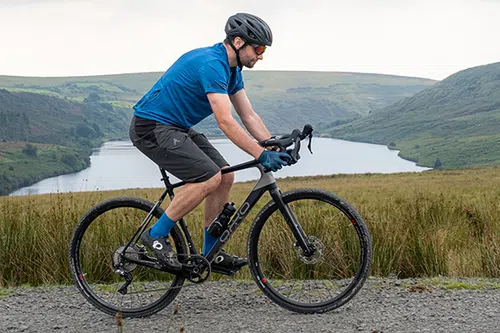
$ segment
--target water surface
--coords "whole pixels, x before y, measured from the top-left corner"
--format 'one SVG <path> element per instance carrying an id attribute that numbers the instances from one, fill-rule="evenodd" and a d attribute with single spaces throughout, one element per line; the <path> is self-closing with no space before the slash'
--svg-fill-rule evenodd
<path id="1" fill-rule="evenodd" d="M 91 166 L 81 172 L 49 178 L 30 186 L 15 191 L 10 195 L 20 195 L 65 192 L 70 192 L 161 187 L 165 185 L 160 181 L 161 175 L 157 166 L 139 151 L 128 141 L 115 141 L 106 143 L 100 148 L 94 150 L 91 156 Z M 298 163 L 290 167 L 285 167 L 274 174 L 276 178 L 294 176 L 376 173 L 417 172 L 429 169 L 418 166 L 414 163 L 403 159 L 397 156 L 398 151 L 390 150 L 385 146 L 324 138 L 313 138 L 312 147 L 312 156 L 307 149 L 307 140 L 302 141 L 301 159 Z M 229 139 L 211 139 L 212 144 L 216 147 L 231 165 L 251 160 L 250 156 L 238 148 Z M 259 178 L 260 173 L 256 168 L 235 172 L 235 181 L 240 182 Z M 171 177 L 171 181 L 178 181 L 176 177 Z"/>

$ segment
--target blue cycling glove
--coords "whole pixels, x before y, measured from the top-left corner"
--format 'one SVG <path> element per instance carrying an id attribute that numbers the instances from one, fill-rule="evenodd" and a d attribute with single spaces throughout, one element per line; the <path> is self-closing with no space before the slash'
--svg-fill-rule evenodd
<path id="1" fill-rule="evenodd" d="M 291 156 L 285 153 L 267 150 L 264 150 L 260 156 L 259 155 L 258 161 L 263 165 L 266 170 L 269 170 L 274 172 L 282 168 L 283 165 L 288 165 L 291 160 Z"/>

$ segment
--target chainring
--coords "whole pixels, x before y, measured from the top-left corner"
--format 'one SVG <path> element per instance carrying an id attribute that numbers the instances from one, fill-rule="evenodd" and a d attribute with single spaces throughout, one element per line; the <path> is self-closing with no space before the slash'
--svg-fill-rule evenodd
<path id="1" fill-rule="evenodd" d="M 194 265 L 190 272 L 186 277 L 187 280 L 193 283 L 198 284 L 202 283 L 208 279 L 211 273 L 211 268 L 210 263 L 204 256 L 198 255 L 187 256 L 186 261 L 186 265 Z"/>

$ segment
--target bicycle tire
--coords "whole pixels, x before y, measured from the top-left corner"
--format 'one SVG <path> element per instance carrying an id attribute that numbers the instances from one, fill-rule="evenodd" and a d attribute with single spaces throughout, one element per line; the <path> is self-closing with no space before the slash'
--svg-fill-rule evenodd
<path id="1" fill-rule="evenodd" d="M 101 238 L 101 242 L 111 242 L 112 237 L 117 237 L 121 239 L 117 244 L 111 244 L 111 248 L 116 249 L 116 246 L 127 244 L 144 217 L 153 209 L 154 204 L 143 199 L 132 197 L 119 197 L 110 199 L 98 204 L 92 208 L 81 218 L 76 227 L 71 238 L 69 256 L 71 274 L 78 289 L 87 300 L 100 310 L 113 316 L 120 312 L 122 317 L 144 317 L 149 316 L 163 309 L 171 303 L 178 294 L 184 282 L 184 278 L 176 275 L 170 276 L 165 280 L 171 284 L 169 288 L 161 289 L 158 298 L 151 302 L 138 307 L 127 306 L 131 301 L 125 297 L 142 293 L 148 294 L 150 299 L 153 292 L 157 292 L 153 287 L 165 283 L 154 279 L 158 278 L 163 279 L 166 273 L 139 265 L 134 269 L 133 273 L 141 274 L 150 280 L 135 281 L 130 285 L 140 291 L 122 295 L 117 292 L 116 287 L 124 284 L 124 279 L 107 270 L 113 271 L 112 264 L 114 257 L 114 253 L 106 250 L 100 250 L 105 254 L 101 260 L 100 254 L 97 266 L 86 257 L 96 257 L 94 247 L 99 248 L 102 244 L 90 240 Z M 176 224 L 169 235 L 174 248 L 178 254 L 186 254 L 187 250 L 186 243 L 180 229 Z M 153 213 L 153 218 L 158 218 L 165 212 L 158 206 Z M 110 302 L 110 297 L 116 297 L 119 304 Z M 115 235 L 128 228 L 130 232 L 122 232 L 124 235 Z M 108 222 L 112 225 L 108 227 L 104 224 Z M 139 296 L 135 296 L 137 300 L 142 301 Z M 136 216 L 141 216 L 141 220 L 137 220 Z"/>
<path id="2" fill-rule="evenodd" d="M 311 263 L 309 258 L 302 255 L 299 247 L 294 244 L 295 239 L 274 201 L 270 201 L 257 215 L 250 229 L 247 245 L 250 271 L 254 280 L 265 295 L 275 303 L 284 308 L 301 313 L 321 313 L 333 310 L 343 305 L 355 296 L 362 287 L 370 272 L 372 257 L 371 237 L 364 221 L 355 209 L 343 199 L 331 193 L 318 189 L 297 189 L 283 194 L 283 201 L 289 206 L 310 239 L 314 241 L 318 248 L 322 247 L 321 258 L 317 263 Z M 310 293 L 306 302 L 296 299 L 304 293 Z M 328 289 L 328 294 L 320 288 L 329 288 L 336 289 L 335 295 Z M 283 259 L 285 255 L 296 255 L 293 259 Z M 335 248 L 328 253 L 327 246 Z M 296 284 L 301 282 L 302 286 L 295 288 Z M 299 296 L 292 297 L 296 292 Z M 325 226 L 330 229 L 324 231 Z"/>

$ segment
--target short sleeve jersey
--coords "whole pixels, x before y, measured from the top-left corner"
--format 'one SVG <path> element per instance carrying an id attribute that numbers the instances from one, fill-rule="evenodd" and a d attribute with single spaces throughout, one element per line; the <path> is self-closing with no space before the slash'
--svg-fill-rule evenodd
<path id="1" fill-rule="evenodd" d="M 147 119 L 154 120 L 167 125 L 174 125 L 184 128 L 189 128 L 195 125 L 205 118 L 213 113 L 206 94 L 211 92 L 232 95 L 244 88 L 241 72 L 235 68 L 230 68 L 225 47 L 221 42 L 213 46 L 193 50 L 181 56 L 162 76 L 134 107 L 134 115 Z"/>

